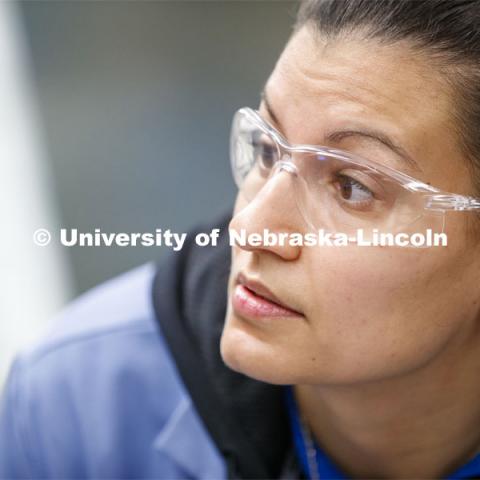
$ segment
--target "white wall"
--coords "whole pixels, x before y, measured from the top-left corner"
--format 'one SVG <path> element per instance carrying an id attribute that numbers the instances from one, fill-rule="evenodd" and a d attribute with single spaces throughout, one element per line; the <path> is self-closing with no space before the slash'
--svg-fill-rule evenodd
<path id="1" fill-rule="evenodd" d="M 28 58 L 16 4 L 12 2 L 0 1 L 0 386 L 5 376 L 14 352 L 39 334 L 53 314 L 59 310 L 72 295 L 70 273 L 65 254 L 53 243 L 46 247 L 35 246 L 32 239 L 33 232 L 38 228 L 47 228 L 53 231 L 59 227 L 53 200 L 52 187 L 46 160 L 46 152 L 42 143 L 41 130 L 33 93 Z"/>

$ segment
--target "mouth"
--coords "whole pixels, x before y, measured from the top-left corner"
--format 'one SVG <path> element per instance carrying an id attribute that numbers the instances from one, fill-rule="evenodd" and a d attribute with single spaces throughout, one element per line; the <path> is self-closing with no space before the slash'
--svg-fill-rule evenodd
<path id="1" fill-rule="evenodd" d="M 236 280 L 235 287 L 232 298 L 232 307 L 241 315 L 254 318 L 269 317 L 304 317 L 302 313 L 294 309 L 289 305 L 278 298 L 262 283 L 252 279 L 248 279 L 243 273 L 238 273 Z"/>

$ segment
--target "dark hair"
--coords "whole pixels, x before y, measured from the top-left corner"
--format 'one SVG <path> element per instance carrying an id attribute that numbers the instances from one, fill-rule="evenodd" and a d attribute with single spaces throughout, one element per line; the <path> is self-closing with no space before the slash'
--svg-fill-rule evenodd
<path id="1" fill-rule="evenodd" d="M 384 43 L 393 43 L 399 41 L 408 41 L 414 48 L 427 54 L 443 72 L 457 95 L 456 101 L 457 111 L 453 112 L 453 121 L 457 128 L 457 132 L 461 147 L 469 161 L 476 193 L 480 195 L 480 0 L 305 0 L 300 4 L 295 27 L 295 31 L 307 24 L 313 24 L 321 35 L 329 38 L 352 33 L 360 34 L 367 39 L 376 39 Z"/>

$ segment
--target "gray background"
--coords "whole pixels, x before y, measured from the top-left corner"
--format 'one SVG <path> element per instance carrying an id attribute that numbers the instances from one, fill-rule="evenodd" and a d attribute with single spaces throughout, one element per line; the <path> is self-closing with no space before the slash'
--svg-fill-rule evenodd
<path id="1" fill-rule="evenodd" d="M 61 226 L 87 232 L 99 228 L 106 232 L 152 232 L 157 228 L 183 231 L 194 224 L 214 216 L 233 204 L 235 190 L 228 164 L 228 137 L 231 118 L 237 107 L 258 105 L 260 91 L 289 35 L 297 4 L 289 1 L 165 1 L 149 2 L 97 1 L 32 1 L 19 3 L 32 59 L 34 79 L 53 174 Z M 143 262 L 161 257 L 162 249 L 142 247 L 68 248 L 77 293 Z"/>

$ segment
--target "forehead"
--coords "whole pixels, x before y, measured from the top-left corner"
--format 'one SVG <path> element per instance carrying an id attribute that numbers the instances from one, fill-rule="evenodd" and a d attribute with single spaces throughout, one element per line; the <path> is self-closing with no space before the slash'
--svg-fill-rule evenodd
<path id="1" fill-rule="evenodd" d="M 292 37 L 279 59 L 266 87 L 271 102 L 281 120 L 285 134 L 292 143 L 321 143 L 321 139 L 330 131 L 337 129 L 373 128 L 387 135 L 400 145 L 416 160 L 423 172 L 422 179 L 446 190 L 465 187 L 466 165 L 452 126 L 452 116 L 454 97 L 445 76 L 432 66 L 424 55 L 400 43 L 390 45 L 382 44 L 377 40 L 364 40 L 359 37 L 339 38 L 327 41 L 307 26 Z"/>

